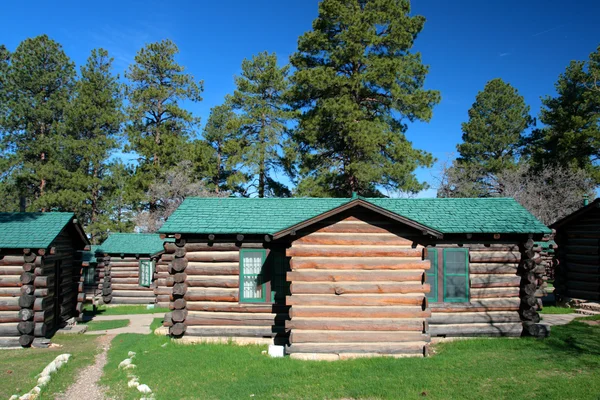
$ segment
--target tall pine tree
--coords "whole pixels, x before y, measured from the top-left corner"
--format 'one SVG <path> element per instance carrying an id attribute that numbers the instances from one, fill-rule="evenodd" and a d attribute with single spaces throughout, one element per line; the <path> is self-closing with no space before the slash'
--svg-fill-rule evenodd
<path id="1" fill-rule="evenodd" d="M 414 148 L 404 135 L 408 121 L 429 121 L 432 116 L 432 109 L 440 100 L 440 92 L 423 89 L 428 67 L 422 63 L 420 54 L 411 52 L 415 39 L 424 26 L 425 18 L 410 15 L 410 2 L 406 0 L 323 0 L 319 5 L 319 16 L 313 23 L 313 29 L 300 37 L 297 52 L 290 59 L 296 70 L 292 78 L 292 98 L 295 109 L 302 111 L 295 137 L 301 157 L 300 172 L 303 178 L 298 187 L 299 193 L 321 196 L 349 196 L 353 191 L 365 195 L 380 195 L 379 188 L 415 192 L 423 189 L 425 185 L 417 180 L 413 172 L 418 166 L 432 166 L 433 159 L 430 154 Z"/>
<path id="2" fill-rule="evenodd" d="M 292 117 L 293 113 L 287 109 L 284 97 L 289 85 L 288 78 L 289 66 L 278 67 L 276 55 L 263 52 L 250 59 L 245 59 L 242 63 L 242 74 L 235 78 L 237 89 L 227 100 L 237 112 L 236 116 L 228 126 L 235 131 L 239 131 L 240 137 L 238 150 L 230 155 L 227 162 L 250 174 L 250 180 L 247 185 L 246 194 L 254 193 L 260 198 L 270 196 L 290 196 L 290 190 L 283 184 L 276 179 L 276 172 L 282 169 L 283 148 L 286 137 L 286 123 Z"/>
<path id="3" fill-rule="evenodd" d="M 597 185 L 600 185 L 600 46 L 596 51 L 590 54 L 588 61 L 572 61 L 555 85 L 557 95 L 553 97 L 548 96 L 542 99 L 542 108 L 539 119 L 545 126 L 533 132 L 528 141 L 527 152 L 539 169 L 547 165 L 556 165 L 573 169 L 583 169 L 592 175 Z"/>
<path id="4" fill-rule="evenodd" d="M 112 74 L 112 66 L 113 60 L 105 49 L 97 49 L 92 51 L 86 65 L 81 68 L 81 76 L 76 84 L 74 97 L 67 110 L 66 124 L 67 134 L 73 145 L 72 171 L 70 199 L 77 202 L 76 207 L 79 214 L 94 242 L 101 230 L 99 221 L 103 199 L 108 194 L 105 185 L 108 160 L 112 152 L 118 148 L 118 138 L 124 117 L 122 110 L 122 89 L 117 76 Z"/>
<path id="5" fill-rule="evenodd" d="M 139 165 L 135 177 L 140 193 L 145 193 L 153 181 L 160 176 L 161 171 L 171 168 L 187 156 L 190 137 L 199 121 L 192 113 L 181 106 L 183 102 L 198 102 L 202 100 L 203 82 L 195 80 L 193 76 L 185 72 L 185 68 L 176 62 L 175 57 L 179 51 L 176 45 L 170 40 L 149 44 L 139 51 L 135 57 L 135 61 L 126 74 L 129 81 L 127 92 L 129 103 L 127 110 L 130 121 L 126 131 L 129 144 L 125 150 L 137 153 Z M 149 204 L 151 209 L 154 204 Z"/>
<path id="6" fill-rule="evenodd" d="M 27 198 L 28 210 L 39 210 L 62 209 L 61 204 L 55 204 L 51 196 L 62 185 L 61 180 L 68 176 L 66 164 L 70 157 L 65 148 L 64 127 L 64 113 L 70 98 L 75 76 L 74 65 L 64 52 L 62 46 L 45 35 L 24 40 L 10 57 L 10 62 L 4 79 L 3 88 L 5 99 L 5 112 L 1 115 L 0 128 L 4 133 L 3 141 L 12 155 L 11 166 L 15 184 L 22 198 Z"/>
<path id="7" fill-rule="evenodd" d="M 514 167 L 523 141 L 525 130 L 534 122 L 529 113 L 530 109 L 523 98 L 514 87 L 497 77 L 486 84 L 484 90 L 478 93 L 475 102 L 468 111 L 469 121 L 462 124 L 463 142 L 457 146 L 460 156 L 458 160 L 462 165 L 475 165 L 482 175 L 496 174 L 508 168 Z"/>

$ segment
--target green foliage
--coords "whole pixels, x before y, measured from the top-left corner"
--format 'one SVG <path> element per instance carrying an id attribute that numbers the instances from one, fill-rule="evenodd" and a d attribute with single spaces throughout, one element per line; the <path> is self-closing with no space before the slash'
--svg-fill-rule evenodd
<path id="1" fill-rule="evenodd" d="M 177 163 L 186 158 L 187 147 L 194 128 L 200 121 L 191 112 L 181 107 L 182 102 L 197 102 L 202 101 L 203 81 L 196 82 L 193 76 L 184 72 L 185 68 L 176 62 L 175 57 L 179 51 L 176 45 L 169 40 L 149 44 L 138 52 L 126 75 L 129 81 L 127 89 L 129 104 L 127 110 L 130 123 L 126 130 L 129 143 L 125 150 L 136 152 L 139 164 L 135 176 L 135 183 L 140 193 L 145 193 L 156 176 L 164 169 L 174 167 Z"/>
<path id="2" fill-rule="evenodd" d="M 477 94 L 475 103 L 468 112 L 469 121 L 462 124 L 463 136 L 463 142 L 457 146 L 460 156 L 458 160 L 461 164 L 468 165 L 476 164 L 484 174 L 497 174 L 505 169 L 514 167 L 524 131 L 531 125 L 533 121 L 529 114 L 530 109 L 516 89 L 501 79 L 497 78 L 487 82 L 483 91 Z"/>
<path id="3" fill-rule="evenodd" d="M 302 111 L 294 137 L 301 160 L 298 194 L 348 196 L 355 191 L 363 195 L 379 195 L 379 188 L 416 192 L 426 187 L 413 174 L 417 167 L 432 165 L 433 159 L 429 153 L 414 148 L 404 135 L 408 121 L 429 121 L 432 116 L 432 109 L 440 100 L 439 92 L 422 88 L 429 68 L 422 64 L 420 54 L 409 52 L 426 20 L 421 16 L 411 16 L 409 0 L 324 0 L 319 5 L 319 16 L 313 23 L 313 30 L 299 37 L 298 52 L 291 56 L 291 63 L 296 69 L 292 77 L 291 101 L 295 109 Z"/>
<path id="4" fill-rule="evenodd" d="M 77 211 L 93 241 L 96 242 L 96 236 L 101 235 L 102 224 L 100 215 L 104 212 L 103 208 L 108 205 L 111 179 L 108 175 L 108 159 L 112 152 L 118 148 L 118 140 L 122 123 L 124 118 L 122 111 L 122 90 L 117 77 L 111 73 L 113 60 L 105 49 L 97 49 L 92 51 L 86 65 L 81 68 L 81 76 L 75 86 L 75 94 L 66 112 L 66 131 L 72 145 L 70 151 L 73 155 L 69 164 L 73 173 L 68 183 L 70 187 L 69 198 L 73 203 L 71 208 Z"/>
<path id="5" fill-rule="evenodd" d="M 204 141 L 199 141 L 195 145 L 200 154 L 192 159 L 208 161 L 200 167 L 209 178 L 209 187 L 214 189 L 217 193 L 223 191 L 244 192 L 240 185 L 250 179 L 245 174 L 233 168 L 228 159 L 240 148 L 240 140 L 239 130 L 233 129 L 231 125 L 236 116 L 232 109 L 230 104 L 226 103 L 212 108 L 207 123 L 204 128 L 203 135 Z"/>
<path id="6" fill-rule="evenodd" d="M 228 141 L 230 151 L 227 161 L 230 168 L 247 172 L 249 180 L 245 189 L 245 196 L 254 192 L 261 198 L 267 196 L 286 197 L 291 194 L 288 188 L 276 180 L 275 172 L 283 167 L 284 142 L 287 140 L 286 123 L 294 114 L 287 109 L 284 97 L 289 85 L 288 78 L 289 66 L 278 68 L 276 55 L 263 52 L 255 56 L 251 60 L 245 59 L 242 63 L 242 75 L 235 78 L 236 90 L 226 101 L 238 112 L 227 124 L 227 129 L 237 133 L 239 140 Z M 238 179 L 244 177 L 240 172 L 234 176 Z"/>
<path id="7" fill-rule="evenodd" d="M 0 129 L 4 132 L 3 139 L 4 150 L 11 153 L 10 166 L 19 195 L 27 198 L 29 210 L 50 209 L 69 209 L 61 204 L 64 197 L 57 194 L 63 189 L 63 181 L 68 175 L 67 165 L 70 161 L 68 149 L 69 141 L 64 135 L 64 115 L 73 88 L 75 75 L 74 65 L 64 52 L 61 45 L 52 40 L 45 34 L 31 39 L 24 40 L 10 56 L 10 62 L 2 61 L 2 93 L 0 97 L 5 99 L 5 107 L 0 116 Z M 2 58 L 6 60 L 6 51 L 2 50 Z"/>
<path id="8" fill-rule="evenodd" d="M 527 152 L 540 169 L 549 164 L 555 164 L 576 169 L 584 169 L 593 176 L 596 184 L 600 184 L 600 166 L 597 161 L 600 155 L 600 46 L 596 51 L 590 54 L 588 61 L 572 61 L 555 85 L 557 95 L 553 97 L 547 96 L 542 101 L 543 106 L 540 115 L 540 121 L 546 126 L 535 131 L 528 140 Z"/>

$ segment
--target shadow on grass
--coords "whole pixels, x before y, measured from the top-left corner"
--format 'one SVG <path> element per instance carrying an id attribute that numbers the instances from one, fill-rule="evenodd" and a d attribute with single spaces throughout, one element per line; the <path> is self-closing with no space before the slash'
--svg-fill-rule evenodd
<path id="1" fill-rule="evenodd" d="M 587 355 L 600 355 L 600 325 L 593 325 L 587 324 L 582 321 L 589 320 L 599 320 L 595 317 L 589 318 L 579 318 L 564 326 L 556 326 L 552 327 L 551 333 L 549 338 L 543 340 L 543 344 L 553 352 L 553 356 L 558 360 L 562 358 L 556 352 L 568 353 L 572 356 Z"/>

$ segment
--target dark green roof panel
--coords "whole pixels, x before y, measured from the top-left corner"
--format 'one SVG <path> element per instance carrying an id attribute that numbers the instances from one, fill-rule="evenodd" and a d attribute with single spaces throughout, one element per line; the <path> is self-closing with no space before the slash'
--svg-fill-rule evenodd
<path id="1" fill-rule="evenodd" d="M 146 256 L 155 255 L 164 251 L 163 243 L 166 241 L 172 241 L 172 239 L 161 239 L 159 234 L 118 233 L 113 233 L 101 244 L 99 249 L 95 252 L 105 254 L 128 254 Z"/>
<path id="2" fill-rule="evenodd" d="M 53 212 L 46 213 L 0 213 L 0 248 L 15 248 L 45 249 L 49 247 L 54 240 L 75 215 L 73 213 Z"/>
<path id="3" fill-rule="evenodd" d="M 329 211 L 354 200 L 353 199 L 329 198 L 269 198 L 265 199 L 253 198 L 187 198 L 160 229 L 160 233 L 217 234 L 273 234 Z M 397 199 L 361 198 L 365 201 L 443 233 L 550 233 L 549 229 L 512 198 L 456 199 Z"/>

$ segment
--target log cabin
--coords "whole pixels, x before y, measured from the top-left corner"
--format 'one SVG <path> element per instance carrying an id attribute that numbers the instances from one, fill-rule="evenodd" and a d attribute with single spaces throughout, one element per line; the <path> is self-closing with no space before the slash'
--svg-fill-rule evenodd
<path id="1" fill-rule="evenodd" d="M 600 300 L 600 197 L 589 204 L 586 199 L 583 207 L 550 225 L 556 231 L 555 240 L 556 244 L 555 254 L 556 258 L 555 267 L 555 294 L 559 302 L 563 303 L 573 299 L 596 301 Z"/>
<path id="2" fill-rule="evenodd" d="M 102 301 L 106 304 L 155 304 L 157 300 L 156 292 L 165 291 L 168 272 L 164 261 L 161 261 L 161 256 L 164 252 L 163 239 L 157 234 L 117 233 L 112 233 L 96 251 L 96 255 L 102 257 L 103 265 L 103 280 L 101 286 Z M 168 295 L 164 305 L 168 305 Z"/>
<path id="3" fill-rule="evenodd" d="M 101 295 L 104 274 L 103 261 L 102 256 L 98 253 L 99 245 L 92 245 L 88 248 L 79 252 L 82 268 L 82 280 L 84 287 L 84 291 L 86 295 L 86 299 L 89 301 Z"/>
<path id="4" fill-rule="evenodd" d="M 287 345 L 286 352 L 297 358 L 326 357 L 349 357 L 371 355 L 424 356 L 431 337 L 544 335 L 546 331 L 538 324 L 541 302 L 534 296 L 542 281 L 544 267 L 533 243 L 551 231 L 512 198 L 471 199 L 391 199 L 354 197 L 350 198 L 187 198 L 159 230 L 163 237 L 176 240 L 165 245 L 165 256 L 169 261 L 170 312 L 164 318 L 172 337 L 196 337 L 214 340 L 221 338 L 268 338 Z"/>
<path id="5" fill-rule="evenodd" d="M 51 337 L 59 329 L 65 326 L 66 322 L 73 317 L 79 317 L 85 297 L 82 279 L 82 267 L 78 252 L 89 246 L 89 242 L 81 226 L 72 213 L 49 212 L 45 213 L 0 213 L 0 347 L 27 347 Z"/>

